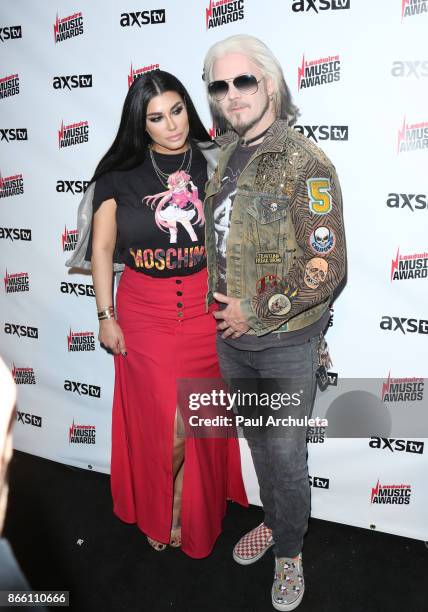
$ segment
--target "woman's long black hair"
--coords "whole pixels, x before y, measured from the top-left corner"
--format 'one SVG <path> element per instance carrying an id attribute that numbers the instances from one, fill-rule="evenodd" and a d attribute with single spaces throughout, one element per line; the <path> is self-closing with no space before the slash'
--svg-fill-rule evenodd
<path id="1" fill-rule="evenodd" d="M 184 101 L 187 111 L 189 122 L 189 137 L 196 141 L 210 141 L 210 137 L 202 123 L 191 99 L 184 85 L 173 75 L 165 71 L 157 70 L 145 74 L 135 79 L 128 92 L 124 102 L 119 128 L 113 143 L 98 164 L 91 181 L 97 180 L 101 176 L 112 170 L 129 170 L 135 168 L 144 161 L 151 139 L 146 130 L 146 122 L 147 106 L 152 98 L 165 92 L 170 91 L 178 93 Z"/>

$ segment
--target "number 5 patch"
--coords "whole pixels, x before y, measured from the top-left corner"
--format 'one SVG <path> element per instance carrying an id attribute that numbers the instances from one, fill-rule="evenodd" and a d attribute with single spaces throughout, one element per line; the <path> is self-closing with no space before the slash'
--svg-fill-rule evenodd
<path id="1" fill-rule="evenodd" d="M 312 213 L 320 215 L 330 212 L 332 205 L 330 190 L 330 178 L 311 178 L 307 180 L 308 195 L 310 200 L 309 207 Z"/>

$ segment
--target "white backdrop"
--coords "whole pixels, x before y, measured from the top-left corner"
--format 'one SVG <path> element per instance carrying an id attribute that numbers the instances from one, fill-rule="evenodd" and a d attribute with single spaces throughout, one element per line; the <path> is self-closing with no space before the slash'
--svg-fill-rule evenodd
<path id="1" fill-rule="evenodd" d="M 203 56 L 213 42 L 236 33 L 254 34 L 266 42 L 281 61 L 288 84 L 301 111 L 297 128 L 319 143 L 336 165 L 343 190 L 349 263 L 347 287 L 335 304 L 333 322 L 328 337 L 339 385 L 318 396 L 317 405 L 320 413 L 345 381 L 358 391 L 370 380 L 383 408 L 404 417 L 408 429 L 388 429 L 380 448 L 371 448 L 368 438 L 311 440 L 312 516 L 427 540 L 428 461 L 425 447 L 427 410 L 422 381 L 405 381 L 420 394 L 405 403 L 388 395 L 394 380 L 426 377 L 427 318 L 427 185 L 428 113 L 427 109 L 428 55 L 425 42 L 428 22 L 426 1 L 400 0 L 244 0 L 222 1 L 130 0 L 46 0 L 42 2 L 3 0 L 0 9 L 0 243 L 4 284 L 1 289 L 1 352 L 19 385 L 15 448 L 83 468 L 109 472 L 109 461 L 113 362 L 97 343 L 97 323 L 91 276 L 69 273 L 64 264 L 73 246 L 77 207 L 85 184 L 116 133 L 123 101 L 134 74 L 159 67 L 175 74 L 186 84 L 208 130 L 212 127 L 201 78 Z M 335 57 L 336 79 L 320 85 L 298 77 L 302 64 Z M 243 468 L 250 501 L 259 503 L 256 480 L 246 444 L 242 443 Z M 84 123 L 88 141 L 60 148 L 62 127 Z M 70 352 L 68 339 L 77 333 L 95 337 L 94 350 Z M 378 503 L 384 487 L 409 503 Z M 415 278 L 391 278 L 396 265 L 401 276 L 406 265 L 420 269 Z M 74 443 L 75 436 L 88 438 L 91 443 Z"/>

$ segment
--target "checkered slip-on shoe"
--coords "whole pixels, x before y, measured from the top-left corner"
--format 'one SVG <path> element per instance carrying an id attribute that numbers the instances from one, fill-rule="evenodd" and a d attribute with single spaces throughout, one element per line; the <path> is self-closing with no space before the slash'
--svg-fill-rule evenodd
<path id="1" fill-rule="evenodd" d="M 275 566 L 274 579 L 272 587 L 272 604 L 275 609 L 281 611 L 291 611 L 298 607 L 302 600 L 305 588 L 304 583 L 302 560 L 302 556 L 300 553 L 297 559 L 282 557 L 281 558 L 275 557 Z"/>
<path id="2" fill-rule="evenodd" d="M 249 565 L 255 562 L 261 558 L 269 548 L 273 546 L 274 542 L 272 536 L 272 531 L 262 523 L 261 524 L 249 532 L 240 539 L 233 550 L 233 557 L 236 562 L 242 565 Z"/>

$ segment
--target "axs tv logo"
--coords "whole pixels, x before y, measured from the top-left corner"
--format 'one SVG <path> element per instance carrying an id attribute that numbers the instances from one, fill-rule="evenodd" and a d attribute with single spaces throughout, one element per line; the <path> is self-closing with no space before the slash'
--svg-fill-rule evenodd
<path id="1" fill-rule="evenodd" d="M 13 141 L 28 141 L 28 132 L 27 128 L 0 128 L 0 133 L 1 139 L 0 141 L 12 142 Z"/>
<path id="2" fill-rule="evenodd" d="M 380 324 L 380 328 L 385 331 L 399 331 L 403 334 L 410 333 L 417 333 L 427 335 L 428 333 L 428 320 L 421 319 L 391 316 L 382 316 Z"/>
<path id="3" fill-rule="evenodd" d="M 0 30 L 0 41 L 3 42 L 7 40 L 12 40 L 20 38 L 22 38 L 22 26 L 17 25 L 19 26 L 13 26 L 1 27 Z"/>
<path id="4" fill-rule="evenodd" d="M 121 27 L 128 27 L 137 25 L 140 29 L 142 25 L 157 24 L 162 24 L 166 22 L 166 14 L 165 9 L 154 9 L 152 10 L 147 10 L 143 11 L 126 13 L 122 13 L 120 19 L 120 23 Z"/>
<path id="5" fill-rule="evenodd" d="M 24 337 L 35 339 L 39 338 L 38 337 L 38 328 L 30 326 L 9 323 L 5 323 L 4 330 L 5 333 L 11 335 L 17 335 L 19 338 Z"/>
<path id="6" fill-rule="evenodd" d="M 409 61 L 394 61 L 392 66 L 391 73 L 393 77 L 414 77 L 417 79 L 425 77 L 428 77 L 428 61 Z"/>
<path id="7" fill-rule="evenodd" d="M 101 387 L 95 385 L 74 381 L 68 380 L 64 380 L 64 390 L 75 393 L 81 395 L 99 398 L 101 397 Z"/>
<path id="8" fill-rule="evenodd" d="M 317 13 L 320 11 L 331 10 L 350 9 L 350 0 L 294 0 L 292 6 L 293 12 L 307 12 L 311 10 Z"/>
<path id="9" fill-rule="evenodd" d="M 82 74 L 80 75 L 56 76 L 53 79 L 53 88 L 56 89 L 69 89 L 69 90 L 77 88 L 92 88 L 92 74 Z"/>

